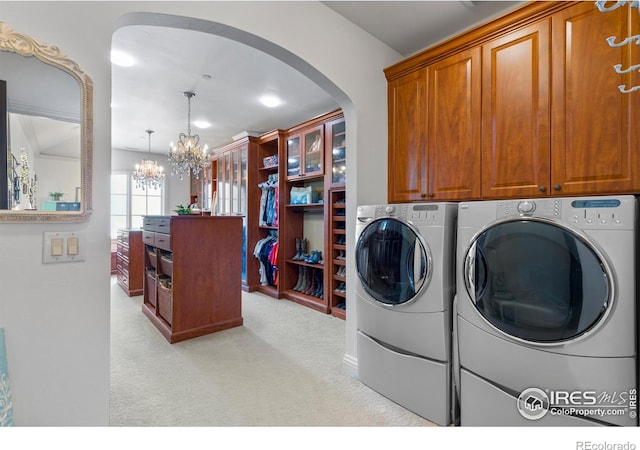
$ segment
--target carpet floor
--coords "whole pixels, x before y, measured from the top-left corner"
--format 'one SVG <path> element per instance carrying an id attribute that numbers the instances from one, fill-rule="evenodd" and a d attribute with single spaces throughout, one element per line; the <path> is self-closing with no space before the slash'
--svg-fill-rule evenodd
<path id="1" fill-rule="evenodd" d="M 128 297 L 111 277 L 111 355 L 110 422 L 112 426 L 129 427 L 159 426 L 166 427 L 217 426 L 322 426 L 335 427 L 434 426 L 430 422 L 410 412 L 380 395 L 346 373 L 343 363 L 345 336 L 345 321 L 285 300 L 279 300 L 257 293 L 242 293 L 243 326 L 173 344 L 169 344 L 141 311 L 142 296 Z"/>

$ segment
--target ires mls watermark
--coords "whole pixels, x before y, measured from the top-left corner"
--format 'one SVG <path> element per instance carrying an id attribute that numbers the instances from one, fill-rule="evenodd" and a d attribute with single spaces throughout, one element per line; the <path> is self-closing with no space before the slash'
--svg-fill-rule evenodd
<path id="1" fill-rule="evenodd" d="M 539 420 L 548 414 L 558 416 L 584 416 L 595 417 L 618 416 L 627 416 L 631 419 L 637 419 L 637 389 L 618 392 L 613 392 L 589 390 L 554 390 L 534 388 L 528 388 L 521 392 L 517 400 L 517 410 L 525 418 L 529 420 Z"/>

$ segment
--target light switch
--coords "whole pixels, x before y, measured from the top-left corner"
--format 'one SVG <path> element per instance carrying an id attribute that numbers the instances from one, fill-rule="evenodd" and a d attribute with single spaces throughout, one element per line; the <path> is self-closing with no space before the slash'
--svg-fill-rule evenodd
<path id="1" fill-rule="evenodd" d="M 63 245 L 64 239 L 62 238 L 52 238 L 51 241 L 51 256 L 62 256 L 63 254 Z"/>
<path id="2" fill-rule="evenodd" d="M 75 262 L 84 260 L 84 247 L 87 247 L 82 242 L 84 239 L 84 232 L 44 232 L 43 247 L 43 263 Z"/>
<path id="3" fill-rule="evenodd" d="M 78 255 L 79 251 L 79 238 L 77 237 L 68 237 L 67 240 L 67 254 L 70 255 L 74 255 L 72 256 Z"/>

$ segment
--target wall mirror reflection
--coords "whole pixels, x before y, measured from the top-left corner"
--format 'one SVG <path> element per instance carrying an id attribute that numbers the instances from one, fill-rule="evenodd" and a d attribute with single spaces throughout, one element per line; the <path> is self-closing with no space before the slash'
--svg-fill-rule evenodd
<path id="1" fill-rule="evenodd" d="M 92 82 L 88 75 L 56 47 L 40 43 L 29 37 L 12 30 L 0 21 L 0 108 L 0 198 L 0 221 L 82 221 L 91 213 L 92 121 Z"/>

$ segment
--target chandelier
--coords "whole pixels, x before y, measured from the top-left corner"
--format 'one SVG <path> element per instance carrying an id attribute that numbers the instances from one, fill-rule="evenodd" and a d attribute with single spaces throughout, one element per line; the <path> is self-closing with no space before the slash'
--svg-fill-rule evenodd
<path id="1" fill-rule="evenodd" d="M 190 102 L 195 93 L 189 91 L 183 93 L 188 99 L 188 113 L 187 134 L 181 133 L 177 144 L 170 143 L 170 150 L 168 156 L 168 160 L 171 166 L 171 171 L 172 175 L 178 174 L 181 181 L 184 175 L 188 175 L 191 171 L 198 180 L 200 172 L 204 170 L 209 164 L 208 153 L 208 146 L 206 145 L 202 148 L 199 143 L 200 139 L 198 135 L 191 135 L 190 120 Z"/>
<path id="2" fill-rule="evenodd" d="M 161 186 L 165 176 L 163 172 L 163 168 L 159 166 L 156 161 L 142 159 L 140 163 L 135 165 L 135 170 L 133 174 L 133 178 L 136 182 L 136 187 L 145 190 L 147 187 L 156 189 Z M 149 137 L 149 155 L 151 152 L 151 134 L 155 131 L 151 130 L 146 130 Z"/>

